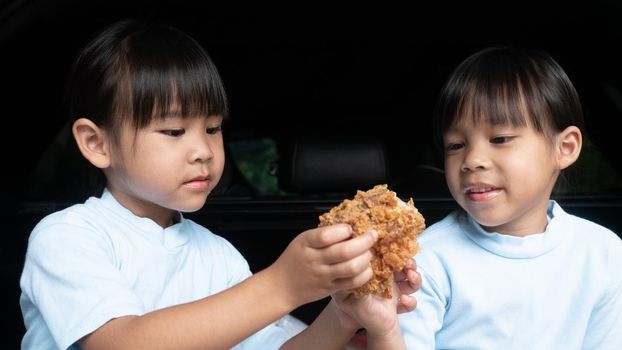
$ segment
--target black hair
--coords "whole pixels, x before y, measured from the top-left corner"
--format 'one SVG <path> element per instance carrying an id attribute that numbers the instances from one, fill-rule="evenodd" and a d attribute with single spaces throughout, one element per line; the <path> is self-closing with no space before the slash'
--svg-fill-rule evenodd
<path id="1" fill-rule="evenodd" d="M 442 145 L 442 136 L 450 128 L 453 123 L 462 118 L 471 118 L 476 122 L 487 122 L 495 125 L 532 126 L 539 132 L 550 136 L 551 132 L 563 131 L 566 127 L 573 125 L 583 130 L 583 112 L 578 94 L 570 79 L 558 63 L 548 54 L 542 51 L 503 46 L 484 48 L 466 58 L 452 73 L 441 90 L 436 109 L 438 145 Z"/>
<path id="2" fill-rule="evenodd" d="M 128 19 L 113 24 L 105 29 L 83 48 L 76 61 L 70 76 L 68 89 L 69 113 L 73 120 L 84 117 L 113 133 L 119 122 L 128 122 L 137 129 L 146 126 L 154 118 L 163 118 L 170 114 L 172 106 L 179 107 L 182 117 L 219 115 L 226 117 L 228 113 L 228 103 L 224 87 L 218 72 L 207 52 L 193 38 L 177 29 L 166 25 Z"/>
<path id="3" fill-rule="evenodd" d="M 118 127 L 126 123 L 136 130 L 148 125 L 153 119 L 165 118 L 173 113 L 180 113 L 182 117 L 217 116 L 228 117 L 228 102 L 224 87 L 217 69 L 208 54 L 196 40 L 178 29 L 167 25 L 130 19 L 126 19 L 110 25 L 93 38 L 79 53 L 68 80 L 67 91 L 68 109 L 71 123 L 80 118 L 88 118 L 113 136 L 118 136 Z M 84 182 L 79 190 L 88 195 L 100 195 L 105 185 L 105 179 L 102 172 L 81 159 L 83 164 L 78 164 Z"/>

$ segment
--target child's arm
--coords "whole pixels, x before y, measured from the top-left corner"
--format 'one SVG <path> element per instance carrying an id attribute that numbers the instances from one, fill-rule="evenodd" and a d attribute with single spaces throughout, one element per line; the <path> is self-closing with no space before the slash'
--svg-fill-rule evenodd
<path id="1" fill-rule="evenodd" d="M 367 295 L 363 297 L 357 298 L 352 294 L 342 291 L 332 296 L 344 315 L 366 329 L 367 349 L 371 350 L 378 349 L 406 349 L 398 322 L 397 314 L 414 310 L 416 306 L 416 299 L 410 295 L 419 289 L 421 285 L 421 279 L 416 270 L 416 264 L 414 260 L 409 260 L 403 270 L 394 274 L 394 280 L 392 298 L 388 299 L 377 295 Z"/>
<path id="2" fill-rule="evenodd" d="M 351 228 L 347 225 L 333 225 L 303 232 L 294 239 L 275 263 L 231 288 L 219 293 L 194 302 L 169 307 L 140 316 L 126 316 L 111 320 L 80 341 L 83 349 L 163 349 L 167 348 L 184 349 L 220 349 L 229 348 L 301 305 L 325 297 L 338 290 L 359 287 L 372 276 L 369 250 L 376 238 L 372 233 L 352 238 Z"/>
<path id="3" fill-rule="evenodd" d="M 342 313 L 335 304 L 335 302 L 331 300 L 317 318 L 308 327 L 291 339 L 286 342 L 281 348 L 281 350 L 298 350 L 311 349 L 334 350 L 342 350 L 355 333 L 359 326 L 354 322 L 344 322 Z"/>
<path id="4" fill-rule="evenodd" d="M 354 335 L 357 330 L 363 327 L 367 329 L 368 350 L 379 349 L 405 349 L 405 347 L 397 319 L 397 314 L 414 310 L 416 306 L 416 300 L 410 295 L 420 288 L 421 280 L 417 272 L 414 260 L 410 260 L 406 265 L 403 271 L 396 273 L 392 299 L 370 295 L 357 299 L 350 292 L 342 291 L 334 294 L 331 301 L 320 315 L 309 327 L 286 343 L 281 349 L 342 349 Z"/>

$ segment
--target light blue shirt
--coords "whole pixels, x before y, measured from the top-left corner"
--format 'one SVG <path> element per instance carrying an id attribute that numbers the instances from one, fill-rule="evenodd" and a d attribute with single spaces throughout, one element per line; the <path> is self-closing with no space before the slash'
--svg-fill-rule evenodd
<path id="1" fill-rule="evenodd" d="M 464 212 L 457 211 L 425 230 L 419 240 L 421 251 L 415 256 L 422 279 L 422 288 L 414 294 L 418 302 L 415 311 L 398 316 L 408 349 L 479 349 L 564 350 L 579 349 L 622 350 L 622 240 L 611 231 L 594 223 L 566 213 L 552 200 L 549 206 L 549 223 L 544 233 L 531 235 L 522 238 L 486 232 Z"/>
<path id="2" fill-rule="evenodd" d="M 31 234 L 20 284 L 22 291 L 20 303 L 27 331 L 22 342 L 22 349 L 79 349 L 77 341 L 115 317 L 130 315 L 140 315 L 169 306 L 194 301 L 219 292 L 238 283 L 251 275 L 247 262 L 229 242 L 190 220 L 180 217 L 180 222 L 164 229 L 150 219 L 138 217 L 119 204 L 109 192 L 105 191 L 101 198 L 90 198 L 86 202 L 49 215 L 38 224 Z M 286 331 L 272 324 L 237 346 L 235 350 L 278 349 L 289 337 Z"/>

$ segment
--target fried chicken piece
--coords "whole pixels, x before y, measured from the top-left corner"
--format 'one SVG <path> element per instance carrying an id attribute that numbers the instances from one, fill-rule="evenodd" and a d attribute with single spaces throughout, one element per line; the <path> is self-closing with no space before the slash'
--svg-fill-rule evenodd
<path id="1" fill-rule="evenodd" d="M 355 236 L 361 235 L 371 228 L 375 229 L 378 233 L 378 239 L 371 249 L 373 257 L 371 261 L 373 276 L 367 283 L 353 290 L 354 296 L 359 297 L 370 293 L 388 298 L 392 298 L 393 273 L 402 269 L 408 259 L 412 258 L 419 249 L 416 239 L 425 226 L 424 218 L 415 207 L 412 198 L 407 202 L 403 202 L 394 192 L 389 190 L 387 184 L 380 184 L 367 191 L 358 191 L 353 199 L 347 199 L 319 217 L 319 227 L 340 223 L 345 223 L 351 226 Z"/>

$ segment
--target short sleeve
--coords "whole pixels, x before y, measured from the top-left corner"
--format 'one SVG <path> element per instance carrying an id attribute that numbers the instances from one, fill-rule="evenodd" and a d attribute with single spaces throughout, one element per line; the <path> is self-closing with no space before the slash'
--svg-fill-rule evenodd
<path id="1" fill-rule="evenodd" d="M 22 306 L 26 324 L 36 321 L 39 312 L 59 349 L 65 349 L 86 335 L 92 332 L 111 319 L 127 315 L 138 315 L 144 312 L 142 304 L 126 280 L 115 266 L 115 258 L 111 244 L 107 237 L 88 227 L 57 223 L 37 226 L 30 237 L 24 268 L 20 282 L 22 290 Z"/>

